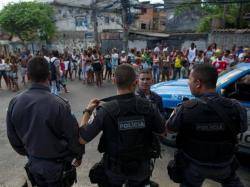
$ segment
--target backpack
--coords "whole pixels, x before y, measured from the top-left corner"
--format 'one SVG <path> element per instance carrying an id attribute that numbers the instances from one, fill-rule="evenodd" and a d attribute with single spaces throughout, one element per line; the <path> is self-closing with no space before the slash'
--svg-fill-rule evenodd
<path id="1" fill-rule="evenodd" d="M 50 61 L 49 66 L 50 71 L 51 75 L 51 79 L 52 81 L 57 79 L 56 70 L 55 61 L 58 60 L 57 57 L 54 61 Z"/>

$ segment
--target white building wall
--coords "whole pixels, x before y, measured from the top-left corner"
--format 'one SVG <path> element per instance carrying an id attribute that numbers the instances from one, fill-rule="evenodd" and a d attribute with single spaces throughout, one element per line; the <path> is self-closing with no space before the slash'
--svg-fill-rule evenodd
<path id="1" fill-rule="evenodd" d="M 116 30 L 118 29 L 122 29 L 122 21 L 121 16 L 116 15 L 118 14 L 106 13 L 101 13 L 103 14 L 99 14 L 97 18 L 98 22 L 98 32 L 101 32 L 106 29 L 112 29 Z M 109 20 L 108 22 L 106 21 Z"/>
<path id="2" fill-rule="evenodd" d="M 73 7 L 57 5 L 54 5 L 55 15 L 55 19 L 58 32 L 59 31 L 80 31 L 93 32 L 93 25 L 91 17 L 92 17 L 92 13 L 90 10 L 86 10 L 78 7 Z M 120 15 L 113 13 L 98 13 L 97 19 L 98 23 L 98 32 L 102 32 L 105 29 L 113 29 L 117 30 L 118 29 L 122 29 L 122 20 Z M 84 18 L 84 26 L 77 27 L 76 23 L 76 18 L 81 18 L 79 19 Z"/>

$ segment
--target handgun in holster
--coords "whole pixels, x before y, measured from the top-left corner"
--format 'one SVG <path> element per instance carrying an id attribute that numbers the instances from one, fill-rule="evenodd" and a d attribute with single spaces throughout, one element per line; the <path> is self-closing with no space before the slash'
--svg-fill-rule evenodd
<path id="1" fill-rule="evenodd" d="M 69 163 L 65 163 L 64 166 L 62 173 L 61 182 L 62 180 L 62 185 L 66 187 L 71 186 L 75 183 L 77 182 L 77 177 L 76 168 L 70 165 L 72 164 Z"/>

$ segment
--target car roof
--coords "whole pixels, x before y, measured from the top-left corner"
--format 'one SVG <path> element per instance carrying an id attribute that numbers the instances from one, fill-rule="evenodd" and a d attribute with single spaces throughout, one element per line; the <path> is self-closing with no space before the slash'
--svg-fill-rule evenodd
<path id="1" fill-rule="evenodd" d="M 222 73 L 219 77 L 217 83 L 217 91 L 226 87 L 230 84 L 234 82 L 238 79 L 250 73 L 250 63 L 240 63 L 225 72 Z"/>

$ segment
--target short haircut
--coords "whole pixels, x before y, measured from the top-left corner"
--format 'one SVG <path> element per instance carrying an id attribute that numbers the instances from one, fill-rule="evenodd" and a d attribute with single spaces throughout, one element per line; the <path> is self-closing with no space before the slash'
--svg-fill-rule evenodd
<path id="1" fill-rule="evenodd" d="M 216 69 L 210 65 L 206 64 L 200 64 L 195 66 L 194 66 L 193 70 L 192 70 L 194 78 L 200 80 L 205 87 L 208 88 L 216 88 L 217 78 L 218 80 L 218 74 Z"/>
<path id="2" fill-rule="evenodd" d="M 52 53 L 53 56 L 59 58 L 59 54 L 58 50 L 53 50 Z"/>
<path id="3" fill-rule="evenodd" d="M 123 64 L 118 66 L 115 72 L 115 76 L 117 87 L 122 89 L 127 88 L 136 80 L 136 73 L 133 67 L 134 66 L 132 66 L 128 64 Z"/>
<path id="4" fill-rule="evenodd" d="M 49 65 L 46 59 L 42 57 L 37 56 L 37 57 L 32 58 L 28 63 L 28 74 L 33 82 L 42 82 L 47 80 L 45 79 L 48 79 L 50 73 L 49 69 Z"/>
<path id="5" fill-rule="evenodd" d="M 148 74 L 152 75 L 151 70 L 147 69 L 143 69 L 139 71 L 139 75 L 142 74 Z"/>

